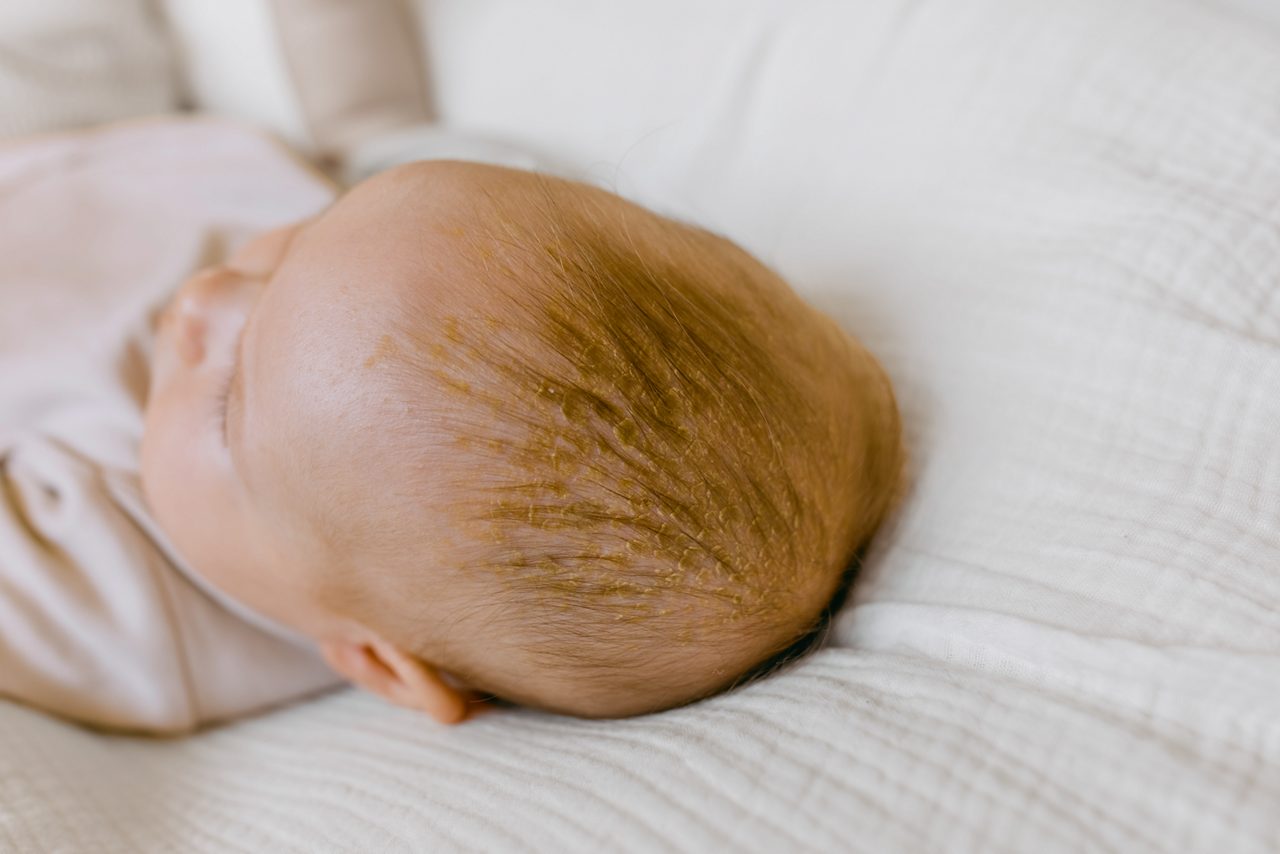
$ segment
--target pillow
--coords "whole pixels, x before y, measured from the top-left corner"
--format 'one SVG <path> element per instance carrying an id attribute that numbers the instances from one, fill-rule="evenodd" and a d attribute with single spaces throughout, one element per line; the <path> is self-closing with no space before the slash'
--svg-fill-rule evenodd
<path id="1" fill-rule="evenodd" d="M 179 50 L 189 105 L 198 110 L 248 120 L 269 130 L 320 161 L 330 173 L 349 185 L 393 165 L 411 160 L 441 158 L 477 160 L 520 168 L 557 169 L 552 160 L 490 134 L 471 132 L 452 123 L 445 128 L 435 122 L 431 73 L 423 60 L 415 16 L 419 12 L 409 0 L 380 0 L 370 3 L 335 3 L 322 0 L 227 0 L 216 5 L 199 0 L 164 0 L 164 7 Z"/>
<path id="2" fill-rule="evenodd" d="M 172 111 L 178 104 L 166 33 L 146 0 L 6 0 L 0 4 L 0 137 L 78 127 L 125 117 Z"/>
<path id="3" fill-rule="evenodd" d="M 163 0 L 165 11 L 178 46 L 189 101 L 195 109 L 247 119 L 273 131 L 303 151 L 322 158 L 339 159 L 365 139 L 428 121 L 429 113 L 410 8 L 400 0 L 381 0 L 369 3 L 336 3 L 323 0 L 227 0 L 215 4 L 200 0 Z"/>

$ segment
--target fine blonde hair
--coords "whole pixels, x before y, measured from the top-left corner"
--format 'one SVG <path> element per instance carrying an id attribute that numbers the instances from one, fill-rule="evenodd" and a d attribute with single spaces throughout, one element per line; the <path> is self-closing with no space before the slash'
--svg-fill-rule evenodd
<path id="1" fill-rule="evenodd" d="M 492 642 L 457 648 L 445 665 L 474 685 L 526 704 L 587 716 L 628 715 L 682 704 L 725 688 L 815 633 L 858 552 L 882 522 L 900 491 L 904 458 L 898 409 L 887 375 L 869 353 L 796 295 L 777 274 L 723 236 L 656 214 L 587 185 L 537 175 L 514 194 L 477 196 L 474 221 L 487 225 L 457 230 L 477 281 L 498 292 L 497 307 L 485 314 L 405 312 L 399 333 L 418 339 L 401 372 L 404 394 L 434 394 L 454 413 L 448 460 L 432 476 L 449 480 L 449 518 L 468 544 L 457 556 L 457 575 L 486 592 L 476 610 L 492 627 Z"/>

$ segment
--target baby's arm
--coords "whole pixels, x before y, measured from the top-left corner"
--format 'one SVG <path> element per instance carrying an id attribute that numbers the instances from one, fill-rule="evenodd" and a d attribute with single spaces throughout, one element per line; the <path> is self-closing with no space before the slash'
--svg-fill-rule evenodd
<path id="1" fill-rule="evenodd" d="M 28 433 L 0 451 L 0 696 L 82 723 L 114 729 L 168 733 L 185 731 L 194 724 L 190 691 L 167 624 L 169 603 L 155 552 L 134 523 L 115 503 L 103 472 L 57 438 Z"/>

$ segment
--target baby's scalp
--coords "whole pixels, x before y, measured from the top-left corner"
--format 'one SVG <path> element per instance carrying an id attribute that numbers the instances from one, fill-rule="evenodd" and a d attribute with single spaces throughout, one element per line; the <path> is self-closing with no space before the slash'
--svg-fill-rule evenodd
<path id="1" fill-rule="evenodd" d="M 406 461 L 404 495 L 438 505 L 454 532 L 451 547 L 420 543 L 403 526 L 377 549 L 389 571 L 382 583 L 340 594 L 373 625 L 474 686 L 526 704 L 591 716 L 626 715 L 670 707 L 713 693 L 815 630 L 853 556 L 886 515 L 900 483 L 903 455 L 893 391 L 876 361 L 827 319 L 802 302 L 776 274 L 721 236 L 659 216 L 585 184 L 494 168 L 442 228 L 458 245 L 462 276 L 487 299 L 443 307 L 428 285 L 406 298 L 362 365 L 406 401 L 431 400 L 436 440 L 431 466 L 414 466 L 414 418 L 390 427 Z M 444 625 L 423 625 L 414 604 L 439 593 L 442 584 L 469 591 Z M 418 555 L 449 566 L 416 567 Z"/>

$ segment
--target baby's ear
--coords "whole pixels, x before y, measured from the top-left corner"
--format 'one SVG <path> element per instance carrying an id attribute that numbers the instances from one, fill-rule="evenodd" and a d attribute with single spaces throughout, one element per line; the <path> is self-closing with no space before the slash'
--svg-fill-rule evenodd
<path id="1" fill-rule="evenodd" d="M 467 716 L 468 703 L 464 694 L 443 679 L 436 668 L 399 648 L 378 638 L 374 638 L 364 644 L 343 640 L 328 640 L 320 642 L 320 649 L 325 660 L 335 672 L 362 688 L 394 704 L 426 713 L 440 723 L 451 724 L 459 722 Z"/>

